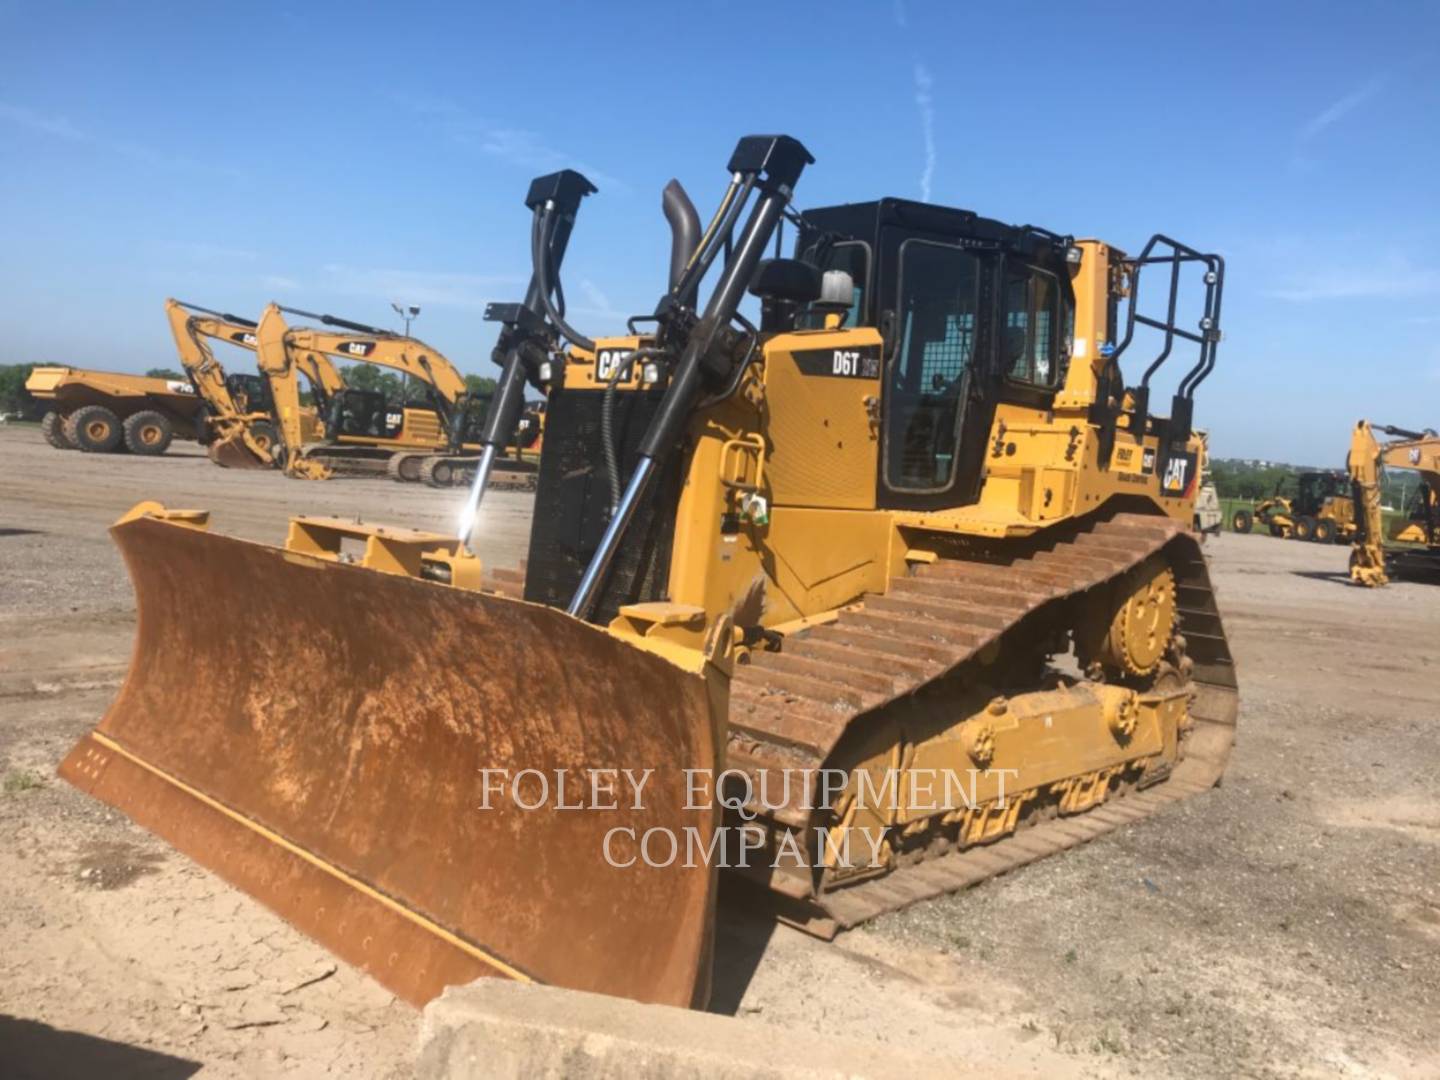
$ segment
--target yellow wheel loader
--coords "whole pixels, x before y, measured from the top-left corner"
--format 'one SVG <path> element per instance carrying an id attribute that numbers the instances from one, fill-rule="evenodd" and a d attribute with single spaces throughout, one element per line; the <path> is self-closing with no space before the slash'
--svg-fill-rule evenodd
<path id="1" fill-rule="evenodd" d="M 151 456 L 165 453 L 174 438 L 198 439 L 204 427 L 201 402 L 187 381 L 62 366 L 36 366 L 26 380 L 26 390 L 31 396 L 50 405 L 41 422 L 42 433 L 52 447 L 102 453 L 126 450 L 136 454 Z"/>
<path id="2" fill-rule="evenodd" d="M 627 337 L 589 340 L 564 321 L 551 271 L 579 199 L 565 173 L 531 185 L 533 278 L 526 302 L 501 309 L 503 365 L 458 538 L 333 519 L 295 518 L 284 548 L 212 534 L 205 513 L 142 504 L 113 528 L 135 582 L 140 626 L 133 667 L 114 705 L 62 764 L 62 774 L 213 869 L 412 1002 L 480 974 L 530 979 L 656 1001 L 700 1005 L 706 998 L 717 865 L 796 924 L 823 936 L 1076 845 L 1215 785 L 1230 754 L 1237 712 L 1236 673 L 1192 518 L 1202 444 L 1192 429 L 1193 395 L 1216 363 L 1223 262 L 1158 235 L 1134 258 L 1109 245 L 896 198 L 797 212 L 791 199 L 811 154 L 789 136 L 747 136 L 730 156 L 730 185 L 703 234 L 692 207 L 677 220 L 669 289 Z M 548 397 L 530 546 L 524 570 L 482 568 L 466 546 L 492 462 L 513 436 L 528 381 Z M 1150 375 L 1183 347 L 1196 352 L 1163 417 L 1150 409 Z M 253 617 L 221 630 L 193 600 L 198 588 L 215 603 L 243 602 Z M 1181 281 L 1202 311 L 1193 328 L 1176 320 Z M 779 257 L 785 220 L 797 230 L 793 257 Z M 758 325 L 738 311 L 747 290 L 760 301 Z M 1147 375 L 1128 387 L 1120 363 L 1135 360 Z"/>
<path id="3" fill-rule="evenodd" d="M 1359 526 L 1352 549 L 1349 567 L 1352 582 L 1373 588 L 1387 584 L 1392 575 L 1433 580 L 1440 576 L 1440 436 L 1430 429 L 1418 432 L 1361 420 L 1353 430 L 1346 466 L 1354 491 L 1354 504 L 1360 507 Z M 1381 474 L 1387 468 L 1415 470 L 1421 479 L 1419 518 L 1403 526 L 1398 534 L 1413 542 L 1386 544 L 1381 503 Z M 1392 437 L 1382 443 L 1375 432 Z"/>

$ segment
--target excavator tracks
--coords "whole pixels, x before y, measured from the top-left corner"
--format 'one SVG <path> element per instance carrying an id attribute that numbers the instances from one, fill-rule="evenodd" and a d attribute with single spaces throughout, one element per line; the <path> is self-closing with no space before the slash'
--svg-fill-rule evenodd
<path id="1" fill-rule="evenodd" d="M 429 487 L 444 488 L 469 485 L 473 480 L 478 455 L 441 455 L 410 451 L 400 451 L 393 454 L 386 470 L 393 481 L 408 483 L 423 483 Z M 496 463 L 487 486 L 493 490 L 532 491 L 536 489 L 538 469 L 532 462 L 502 456 Z"/>
<path id="2" fill-rule="evenodd" d="M 783 918 L 825 938 L 889 911 L 969 886 L 1096 837 L 1218 783 L 1233 743 L 1238 704 L 1236 677 L 1205 563 L 1196 536 L 1171 518 L 1121 513 L 1060 529 L 1010 559 L 942 558 L 842 612 L 835 621 L 786 639 L 778 652 L 759 653 L 732 678 L 726 767 L 744 770 L 757 782 L 765 771 L 846 767 L 833 753 L 852 726 L 882 724 L 884 711 L 940 679 L 967 679 L 966 665 L 977 665 L 1010 635 L 1064 628 L 1065 604 L 1125 574 L 1155 553 L 1163 553 L 1175 575 L 1178 633 L 1193 696 L 1179 761 L 1166 778 L 1139 791 L 1121 785 L 1102 802 L 1078 814 L 1035 814 L 998 839 L 922 856 L 860 883 L 828 887 L 810 875 L 765 868 L 747 876 L 771 889 Z M 823 814 L 806 795 L 780 808 L 756 806 L 772 835 L 790 829 L 805 852 Z"/>

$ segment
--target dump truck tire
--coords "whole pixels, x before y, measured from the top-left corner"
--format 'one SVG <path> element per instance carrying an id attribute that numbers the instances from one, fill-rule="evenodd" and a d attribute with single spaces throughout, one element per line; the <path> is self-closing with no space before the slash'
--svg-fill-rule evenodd
<path id="1" fill-rule="evenodd" d="M 255 443 L 273 455 L 280 442 L 277 430 L 273 424 L 267 421 L 258 421 L 250 425 L 249 430 L 250 437 Z"/>
<path id="2" fill-rule="evenodd" d="M 1251 532 L 1253 527 L 1253 516 L 1250 510 L 1239 509 L 1235 511 L 1231 521 L 1232 531 L 1236 533 L 1247 534 Z"/>
<path id="3" fill-rule="evenodd" d="M 153 456 L 162 454 L 169 448 L 174 436 L 173 424 L 163 414 L 153 410 L 144 410 L 127 417 L 123 424 L 124 443 L 133 454 Z"/>
<path id="4" fill-rule="evenodd" d="M 41 431 L 47 442 L 54 448 L 64 450 L 75 450 L 75 445 L 69 440 L 64 431 L 65 419 L 59 412 L 51 410 L 45 414 L 41 422 Z"/>
<path id="5" fill-rule="evenodd" d="M 1326 544 L 1334 543 L 1337 535 L 1337 525 L 1332 519 L 1320 519 L 1315 522 L 1314 540 L 1319 543 Z"/>
<path id="6" fill-rule="evenodd" d="M 208 446 L 214 437 L 209 423 L 210 409 L 202 404 L 191 419 L 191 423 L 194 430 L 195 440 L 200 446 Z"/>
<path id="7" fill-rule="evenodd" d="M 67 418 L 64 430 L 66 437 L 80 450 L 93 453 L 113 452 L 121 446 L 123 438 L 122 424 L 116 414 L 104 406 L 91 405 L 79 408 Z"/>
<path id="8" fill-rule="evenodd" d="M 1295 520 L 1293 534 L 1295 539 L 1303 541 L 1310 541 L 1316 539 L 1316 520 L 1308 516 L 1301 516 Z"/>

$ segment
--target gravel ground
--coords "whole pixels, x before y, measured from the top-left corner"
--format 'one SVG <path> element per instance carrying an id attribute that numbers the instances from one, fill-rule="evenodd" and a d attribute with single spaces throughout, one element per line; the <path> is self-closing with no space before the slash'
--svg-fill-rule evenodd
<path id="1" fill-rule="evenodd" d="M 1344 584 L 1345 549 L 1228 535 L 1208 545 L 1241 675 L 1241 734 L 1224 786 L 1068 853 L 947 899 L 918 906 L 825 945 L 741 909 L 721 912 L 714 1008 L 739 1014 L 759 1039 L 791 1027 L 903 1046 L 986 1071 L 1038 1076 L 1437 1076 L 1434 1032 L 1440 1017 L 1440 749 L 1431 735 L 1440 689 L 1430 682 L 1439 616 L 1434 588 L 1403 583 L 1372 593 Z M 216 530 L 277 543 L 292 512 L 344 514 L 444 530 L 462 496 L 371 479 L 304 484 L 267 473 L 215 470 L 192 446 L 157 460 L 54 452 L 32 426 L 0 426 L 0 830 L 0 1046 L 7 1047 L 6 1075 L 87 1074 L 131 1076 L 407 1075 L 417 1014 L 232 888 L 53 776 L 60 757 L 103 712 L 126 668 L 133 627 L 133 597 L 105 526 L 140 498 L 213 509 Z M 497 566 L 518 561 L 529 521 L 529 496 L 499 492 L 488 497 L 479 548 Z"/>

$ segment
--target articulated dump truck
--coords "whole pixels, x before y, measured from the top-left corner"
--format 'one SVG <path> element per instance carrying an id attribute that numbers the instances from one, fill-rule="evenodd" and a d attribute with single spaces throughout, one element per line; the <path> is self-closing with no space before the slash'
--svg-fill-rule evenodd
<path id="1" fill-rule="evenodd" d="M 729 159 L 730 186 L 706 229 L 677 183 L 664 196 L 674 235 L 667 291 L 629 336 L 590 340 L 565 321 L 554 275 L 588 181 L 567 170 L 530 187 L 532 278 L 524 303 L 492 305 L 502 366 L 470 498 L 455 536 L 329 518 L 295 518 L 282 548 L 212 533 L 205 512 L 141 504 L 113 528 L 138 593 L 139 629 L 132 671 L 111 709 L 61 766 L 64 777 L 158 833 L 413 1003 L 477 976 L 505 976 L 688 1006 L 706 1001 L 718 878 L 822 937 L 1068 848 L 1214 786 L 1227 764 L 1238 710 L 1235 671 L 1192 518 L 1202 443 L 1192 429 L 1193 395 L 1216 363 L 1223 262 L 1158 235 L 1133 258 L 1108 245 L 897 198 L 799 212 L 791 202 L 810 153 L 791 137 L 746 136 Z M 533 521 L 524 569 L 483 567 L 468 545 L 492 461 L 513 438 L 528 384 L 548 397 Z M 1155 358 L 1195 353 L 1164 417 L 1149 409 Z M 1197 302 L 1198 324 L 1179 325 L 1176 295 Z M 209 613 L 244 604 L 246 619 L 219 623 Z M 746 291 L 758 298 L 759 324 L 739 313 Z M 796 232 L 792 257 L 780 257 L 784 221 Z M 1146 377 L 1127 386 L 1120 364 L 1133 360 Z"/>
<path id="2" fill-rule="evenodd" d="M 95 454 L 124 450 L 143 455 L 163 454 L 175 438 L 198 439 L 203 431 L 203 404 L 188 381 L 61 366 L 37 366 L 27 378 L 26 391 L 49 406 L 41 424 L 44 437 L 55 449 L 78 449 Z"/>

